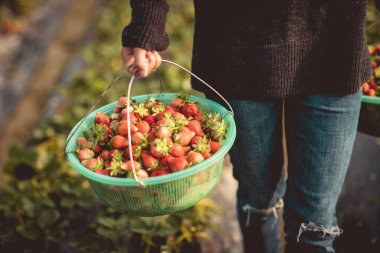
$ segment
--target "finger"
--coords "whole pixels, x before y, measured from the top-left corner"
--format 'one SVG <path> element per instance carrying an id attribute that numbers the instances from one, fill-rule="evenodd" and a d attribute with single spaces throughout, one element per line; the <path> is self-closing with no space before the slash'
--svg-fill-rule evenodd
<path id="1" fill-rule="evenodd" d="M 121 51 L 121 55 L 123 62 L 124 66 L 128 69 L 130 65 L 132 65 L 134 63 L 134 59 L 133 48 L 126 47 L 122 47 Z"/>
<path id="2" fill-rule="evenodd" d="M 156 59 L 155 55 L 151 52 L 149 52 L 147 53 L 148 63 L 149 69 L 149 73 L 153 72 L 153 70 L 156 64 Z"/>
<path id="3" fill-rule="evenodd" d="M 135 75 L 137 71 L 134 65 L 132 64 L 133 65 L 129 65 L 127 68 L 128 73 L 132 75 Z"/>
<path id="4" fill-rule="evenodd" d="M 148 74 L 148 61 L 146 57 L 147 53 L 148 52 L 144 49 L 140 48 L 134 48 L 134 55 L 135 59 L 134 66 L 136 69 L 136 73 L 134 74 L 138 77 L 146 77 Z"/>
<path id="5" fill-rule="evenodd" d="M 154 54 L 156 59 L 156 63 L 154 69 L 151 71 L 156 71 L 159 66 L 161 65 L 162 59 L 159 53 L 158 52 L 154 50 L 153 53 Z"/>

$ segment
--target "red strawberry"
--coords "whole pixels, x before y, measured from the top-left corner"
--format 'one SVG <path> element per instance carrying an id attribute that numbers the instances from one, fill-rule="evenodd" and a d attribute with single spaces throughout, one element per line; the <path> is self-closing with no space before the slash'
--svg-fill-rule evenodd
<path id="1" fill-rule="evenodd" d="M 145 168 L 155 169 L 158 165 L 158 160 L 156 159 L 152 156 L 147 151 L 143 151 L 141 154 L 142 161 Z"/>
<path id="2" fill-rule="evenodd" d="M 139 178 L 148 178 L 149 176 L 149 174 L 143 169 L 141 169 L 136 172 L 136 173 Z"/>
<path id="3" fill-rule="evenodd" d="M 103 161 L 104 168 L 107 168 L 111 166 L 111 162 L 109 161 Z"/>
<path id="4" fill-rule="evenodd" d="M 192 117 L 196 120 L 201 121 L 203 119 L 203 115 L 199 113 L 197 113 Z"/>
<path id="5" fill-rule="evenodd" d="M 150 175 L 152 177 L 165 175 L 170 174 L 170 172 L 169 168 L 156 168 L 155 171 L 154 169 Z"/>
<path id="6" fill-rule="evenodd" d="M 210 157 L 211 155 L 210 151 L 202 153 L 202 156 L 206 159 Z"/>
<path id="7" fill-rule="evenodd" d="M 159 126 L 168 124 L 168 121 L 170 121 L 166 118 L 162 118 L 158 120 L 155 124 L 155 126 Z"/>
<path id="8" fill-rule="evenodd" d="M 142 168 L 141 163 L 133 160 L 127 160 L 129 161 L 124 162 L 121 166 L 121 169 L 128 171 L 132 171 L 132 161 L 133 161 L 134 167 L 136 171 L 141 169 Z"/>
<path id="9" fill-rule="evenodd" d="M 199 135 L 196 135 L 191 139 L 190 144 L 191 145 L 193 145 L 199 142 L 199 140 L 203 137 Z"/>
<path id="10" fill-rule="evenodd" d="M 133 159 L 136 160 L 140 157 L 141 153 L 141 146 L 136 145 L 132 145 L 132 151 Z M 126 148 L 124 152 L 124 156 L 128 159 L 130 159 L 130 153 L 129 148 Z"/>
<path id="11" fill-rule="evenodd" d="M 137 130 L 143 134 L 145 134 L 149 133 L 150 129 L 150 124 L 146 121 L 141 121 L 137 123 L 136 126 L 139 129 Z"/>
<path id="12" fill-rule="evenodd" d="M 175 112 L 174 114 L 173 112 L 173 116 L 174 120 L 178 123 L 176 124 L 183 126 L 188 124 L 188 122 L 187 118 L 183 114 L 179 112 Z"/>
<path id="13" fill-rule="evenodd" d="M 178 98 L 174 99 L 171 101 L 171 106 L 175 107 L 179 108 L 177 107 L 182 107 L 184 105 L 184 101 L 182 99 Z"/>
<path id="14" fill-rule="evenodd" d="M 170 153 L 172 156 L 176 157 L 180 157 L 185 156 L 185 155 L 190 149 L 190 147 L 188 146 L 182 146 L 182 145 L 177 143 L 173 143 L 172 145 L 172 149 Z"/>
<path id="15" fill-rule="evenodd" d="M 165 111 L 170 113 L 171 114 L 172 114 L 178 111 L 178 109 L 176 109 L 173 107 L 169 106 L 165 106 Z"/>
<path id="16" fill-rule="evenodd" d="M 134 144 L 140 144 L 144 139 L 144 135 L 140 132 L 136 132 L 132 134 L 131 137 L 131 142 Z"/>
<path id="17" fill-rule="evenodd" d="M 122 149 L 126 148 L 129 144 L 128 143 L 128 139 L 123 136 L 119 135 L 115 135 L 112 139 L 112 146 L 117 149 Z"/>
<path id="18" fill-rule="evenodd" d="M 211 151 L 210 145 L 210 141 L 205 136 L 201 138 L 200 139 L 196 144 L 192 145 L 195 151 L 196 151 L 202 154 L 205 159 L 209 157 L 211 155 L 210 151 Z"/>
<path id="19" fill-rule="evenodd" d="M 159 121 L 164 118 L 166 117 L 166 112 L 161 112 L 155 115 L 155 116 L 158 121 Z"/>
<path id="20" fill-rule="evenodd" d="M 86 149 L 78 150 L 77 153 L 78 159 L 81 161 L 93 158 L 95 155 L 94 151 L 88 148 L 84 148 Z"/>
<path id="21" fill-rule="evenodd" d="M 189 130 L 190 131 L 183 131 L 176 133 L 173 137 L 174 142 L 178 143 L 184 146 L 189 145 L 190 142 L 195 135 L 195 132 L 193 132 Z"/>
<path id="22" fill-rule="evenodd" d="M 377 88 L 377 86 L 375 82 L 373 81 L 372 80 L 369 84 L 369 87 L 372 89 L 376 90 Z"/>
<path id="23" fill-rule="evenodd" d="M 98 154 L 99 153 L 103 150 L 103 148 L 98 142 L 92 150 L 96 153 Z"/>
<path id="24" fill-rule="evenodd" d="M 126 96 L 122 96 L 124 97 L 120 97 L 114 109 L 115 114 L 116 113 L 121 111 L 120 110 L 126 107 L 127 105 L 127 103 L 128 101 Z"/>
<path id="25" fill-rule="evenodd" d="M 119 123 L 119 125 L 117 129 L 117 133 L 120 135 L 127 137 L 128 135 L 128 121 L 126 120 L 121 120 Z M 137 132 L 138 130 L 138 129 L 135 125 L 131 124 L 131 133 Z"/>
<path id="26" fill-rule="evenodd" d="M 119 119 L 127 119 L 127 109 L 125 108 L 123 109 L 122 109 L 119 115 Z"/>
<path id="27" fill-rule="evenodd" d="M 103 150 L 99 155 L 103 161 L 108 161 L 112 160 L 110 158 L 110 152 L 107 150 Z"/>
<path id="28" fill-rule="evenodd" d="M 189 132 L 192 131 L 188 128 L 184 126 L 181 126 L 180 129 L 181 132 Z"/>
<path id="29" fill-rule="evenodd" d="M 117 134 L 127 137 L 128 133 L 128 124 L 127 120 L 121 120 L 118 124 L 118 125 L 116 130 Z"/>
<path id="30" fill-rule="evenodd" d="M 374 89 L 370 89 L 368 92 L 368 96 L 376 96 L 376 93 Z"/>
<path id="31" fill-rule="evenodd" d="M 119 120 L 115 119 L 111 121 L 109 126 L 110 128 L 113 132 L 117 132 L 117 129 L 119 125 Z"/>
<path id="32" fill-rule="evenodd" d="M 168 159 L 168 163 L 170 168 L 172 172 L 176 172 L 185 169 L 188 165 L 188 163 L 185 157 L 172 157 Z"/>
<path id="33" fill-rule="evenodd" d="M 95 118 L 95 124 L 103 124 L 108 125 L 110 124 L 110 120 L 109 116 L 108 116 L 105 114 L 101 112 L 97 112 Z"/>
<path id="34" fill-rule="evenodd" d="M 77 144 L 78 149 L 83 149 L 88 148 L 88 142 L 84 137 L 80 137 L 79 139 L 78 137 Z"/>
<path id="35" fill-rule="evenodd" d="M 165 156 L 160 159 L 159 164 L 162 165 L 168 164 L 168 161 L 170 157 L 173 157 L 169 154 Z"/>
<path id="36" fill-rule="evenodd" d="M 134 111 L 134 116 L 138 119 L 136 120 L 140 120 L 144 117 L 139 114 L 140 113 L 135 112 Z"/>
<path id="37" fill-rule="evenodd" d="M 186 117 L 187 117 L 196 115 L 198 112 L 198 106 L 196 104 L 192 103 L 186 103 L 183 105 L 182 112 Z"/>
<path id="38" fill-rule="evenodd" d="M 122 153 L 121 151 L 116 149 L 113 149 L 109 151 L 109 160 L 112 161 L 122 161 Z"/>
<path id="39" fill-rule="evenodd" d="M 96 168 L 95 173 L 103 175 L 107 175 L 108 177 L 109 173 L 109 170 L 103 169 L 97 169 Z"/>
<path id="40" fill-rule="evenodd" d="M 130 112 L 130 120 L 132 125 L 135 125 L 136 124 L 138 120 L 136 116 L 135 116 L 133 112 Z M 123 109 L 119 116 L 121 120 L 127 120 L 127 113 L 126 109 Z"/>
<path id="41" fill-rule="evenodd" d="M 172 147 L 172 143 L 171 140 L 165 139 L 155 139 L 154 142 L 151 143 L 150 148 L 150 153 L 156 158 L 161 158 L 167 155 L 171 152 Z"/>
<path id="42" fill-rule="evenodd" d="M 220 142 L 212 141 L 210 143 L 210 150 L 211 148 L 210 152 L 213 153 L 217 152 L 220 148 L 222 146 L 218 143 Z"/>
<path id="43" fill-rule="evenodd" d="M 168 128 L 170 127 L 162 126 L 160 127 L 159 127 L 155 134 L 156 134 L 157 137 L 161 139 L 169 139 L 171 138 L 171 134 L 172 134 L 170 129 Z"/>
<path id="44" fill-rule="evenodd" d="M 155 125 L 155 120 L 153 115 L 149 115 L 143 118 L 144 120 L 145 121 L 151 126 Z"/>
<path id="45" fill-rule="evenodd" d="M 156 134 L 155 136 L 156 130 L 155 128 L 152 128 L 149 133 L 148 135 L 148 139 L 151 143 L 152 142 L 156 139 Z"/>
<path id="46" fill-rule="evenodd" d="M 191 153 L 190 151 L 187 157 L 187 161 L 192 164 L 196 164 L 204 160 L 204 158 L 201 153 L 195 151 L 191 151 Z"/>
<path id="47" fill-rule="evenodd" d="M 190 120 L 187 126 L 191 131 L 195 132 L 196 136 L 197 135 L 203 136 L 204 134 L 202 127 L 200 122 L 196 120 Z"/>
<path id="48" fill-rule="evenodd" d="M 87 168 L 91 170 L 99 170 L 103 168 L 103 161 L 99 157 L 97 158 L 93 158 L 81 161 L 82 165 L 83 165 Z"/>

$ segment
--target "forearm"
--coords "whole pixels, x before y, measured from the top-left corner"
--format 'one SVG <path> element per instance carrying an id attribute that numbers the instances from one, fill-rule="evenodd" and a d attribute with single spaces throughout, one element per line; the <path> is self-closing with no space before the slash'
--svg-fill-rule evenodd
<path id="1" fill-rule="evenodd" d="M 166 16 L 169 9 L 169 7 L 166 0 L 131 0 L 132 14 L 132 19 L 129 25 L 125 27 L 122 33 L 122 43 L 123 47 L 139 47 L 148 50 L 152 50 L 163 51 L 169 46 L 169 39 L 165 29 Z"/>

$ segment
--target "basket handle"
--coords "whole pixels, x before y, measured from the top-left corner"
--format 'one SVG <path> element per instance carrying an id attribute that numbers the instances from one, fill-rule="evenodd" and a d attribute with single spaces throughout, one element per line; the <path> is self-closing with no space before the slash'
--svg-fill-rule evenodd
<path id="1" fill-rule="evenodd" d="M 100 101 L 102 97 L 104 97 L 116 82 L 120 79 L 122 75 L 124 75 L 127 70 L 125 68 L 119 75 L 115 77 L 109 85 L 103 92 L 99 97 L 76 127 L 75 127 L 66 141 L 64 149 L 65 154 L 74 152 L 76 151 L 66 151 L 67 146 L 69 142 L 75 134 L 79 128 L 96 107 Z M 234 112 L 232 107 L 224 97 L 218 92 L 209 84 L 190 71 L 184 67 L 178 64 L 168 60 L 163 59 L 162 62 L 168 63 L 178 67 L 191 75 L 213 91 L 226 103 L 230 110 L 226 112 L 234 116 Z M 133 157 L 132 148 L 131 138 L 130 125 L 130 115 L 131 114 L 127 113 L 128 135 L 128 145 L 129 153 L 131 158 Z M 135 167 L 132 161 L 131 165 L 134 178 L 141 186 L 145 186 L 142 180 L 137 176 Z M 130 97 L 131 89 L 136 75 L 132 75 L 128 87 L 127 101 L 130 101 Z M 130 106 L 127 102 L 127 112 L 131 111 L 130 110 Z M 224 114 L 222 117 L 226 116 Z"/>
<path id="2" fill-rule="evenodd" d="M 162 62 L 168 63 L 178 67 L 188 73 L 194 77 L 217 94 L 228 106 L 230 110 L 231 111 L 227 111 L 233 116 L 234 116 L 233 108 L 232 107 L 225 98 L 210 85 L 206 82 L 190 71 L 184 67 L 178 64 L 168 60 L 163 59 Z M 130 113 L 129 115 L 130 109 L 130 105 L 129 105 L 131 90 L 135 76 L 136 75 L 132 75 L 128 86 L 127 101 L 127 114 L 128 136 L 128 147 L 130 158 L 133 158 L 133 156 L 131 138 Z M 137 176 L 133 161 L 131 163 L 132 170 L 134 177 L 134 178 L 141 186 L 145 186 L 144 182 Z"/>
<path id="3" fill-rule="evenodd" d="M 229 112 L 234 118 L 234 112 L 232 107 L 226 99 L 217 91 L 209 84 L 193 73 L 189 70 L 182 66 L 174 62 L 168 60 L 162 59 L 162 63 L 163 62 L 174 65 L 175 66 L 190 74 L 190 75 L 194 77 L 198 80 L 203 84 L 209 88 L 216 94 L 225 102 L 229 109 L 230 110 Z"/>

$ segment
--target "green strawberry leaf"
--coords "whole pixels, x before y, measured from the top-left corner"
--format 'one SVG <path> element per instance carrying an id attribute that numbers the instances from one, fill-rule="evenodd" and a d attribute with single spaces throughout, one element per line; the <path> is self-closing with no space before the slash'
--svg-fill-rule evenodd
<path id="1" fill-rule="evenodd" d="M 47 209 L 47 210 L 42 211 L 39 216 L 37 221 L 38 225 L 42 228 L 45 228 L 50 226 L 56 222 L 60 216 L 60 213 L 56 210 L 51 209 Z"/>

